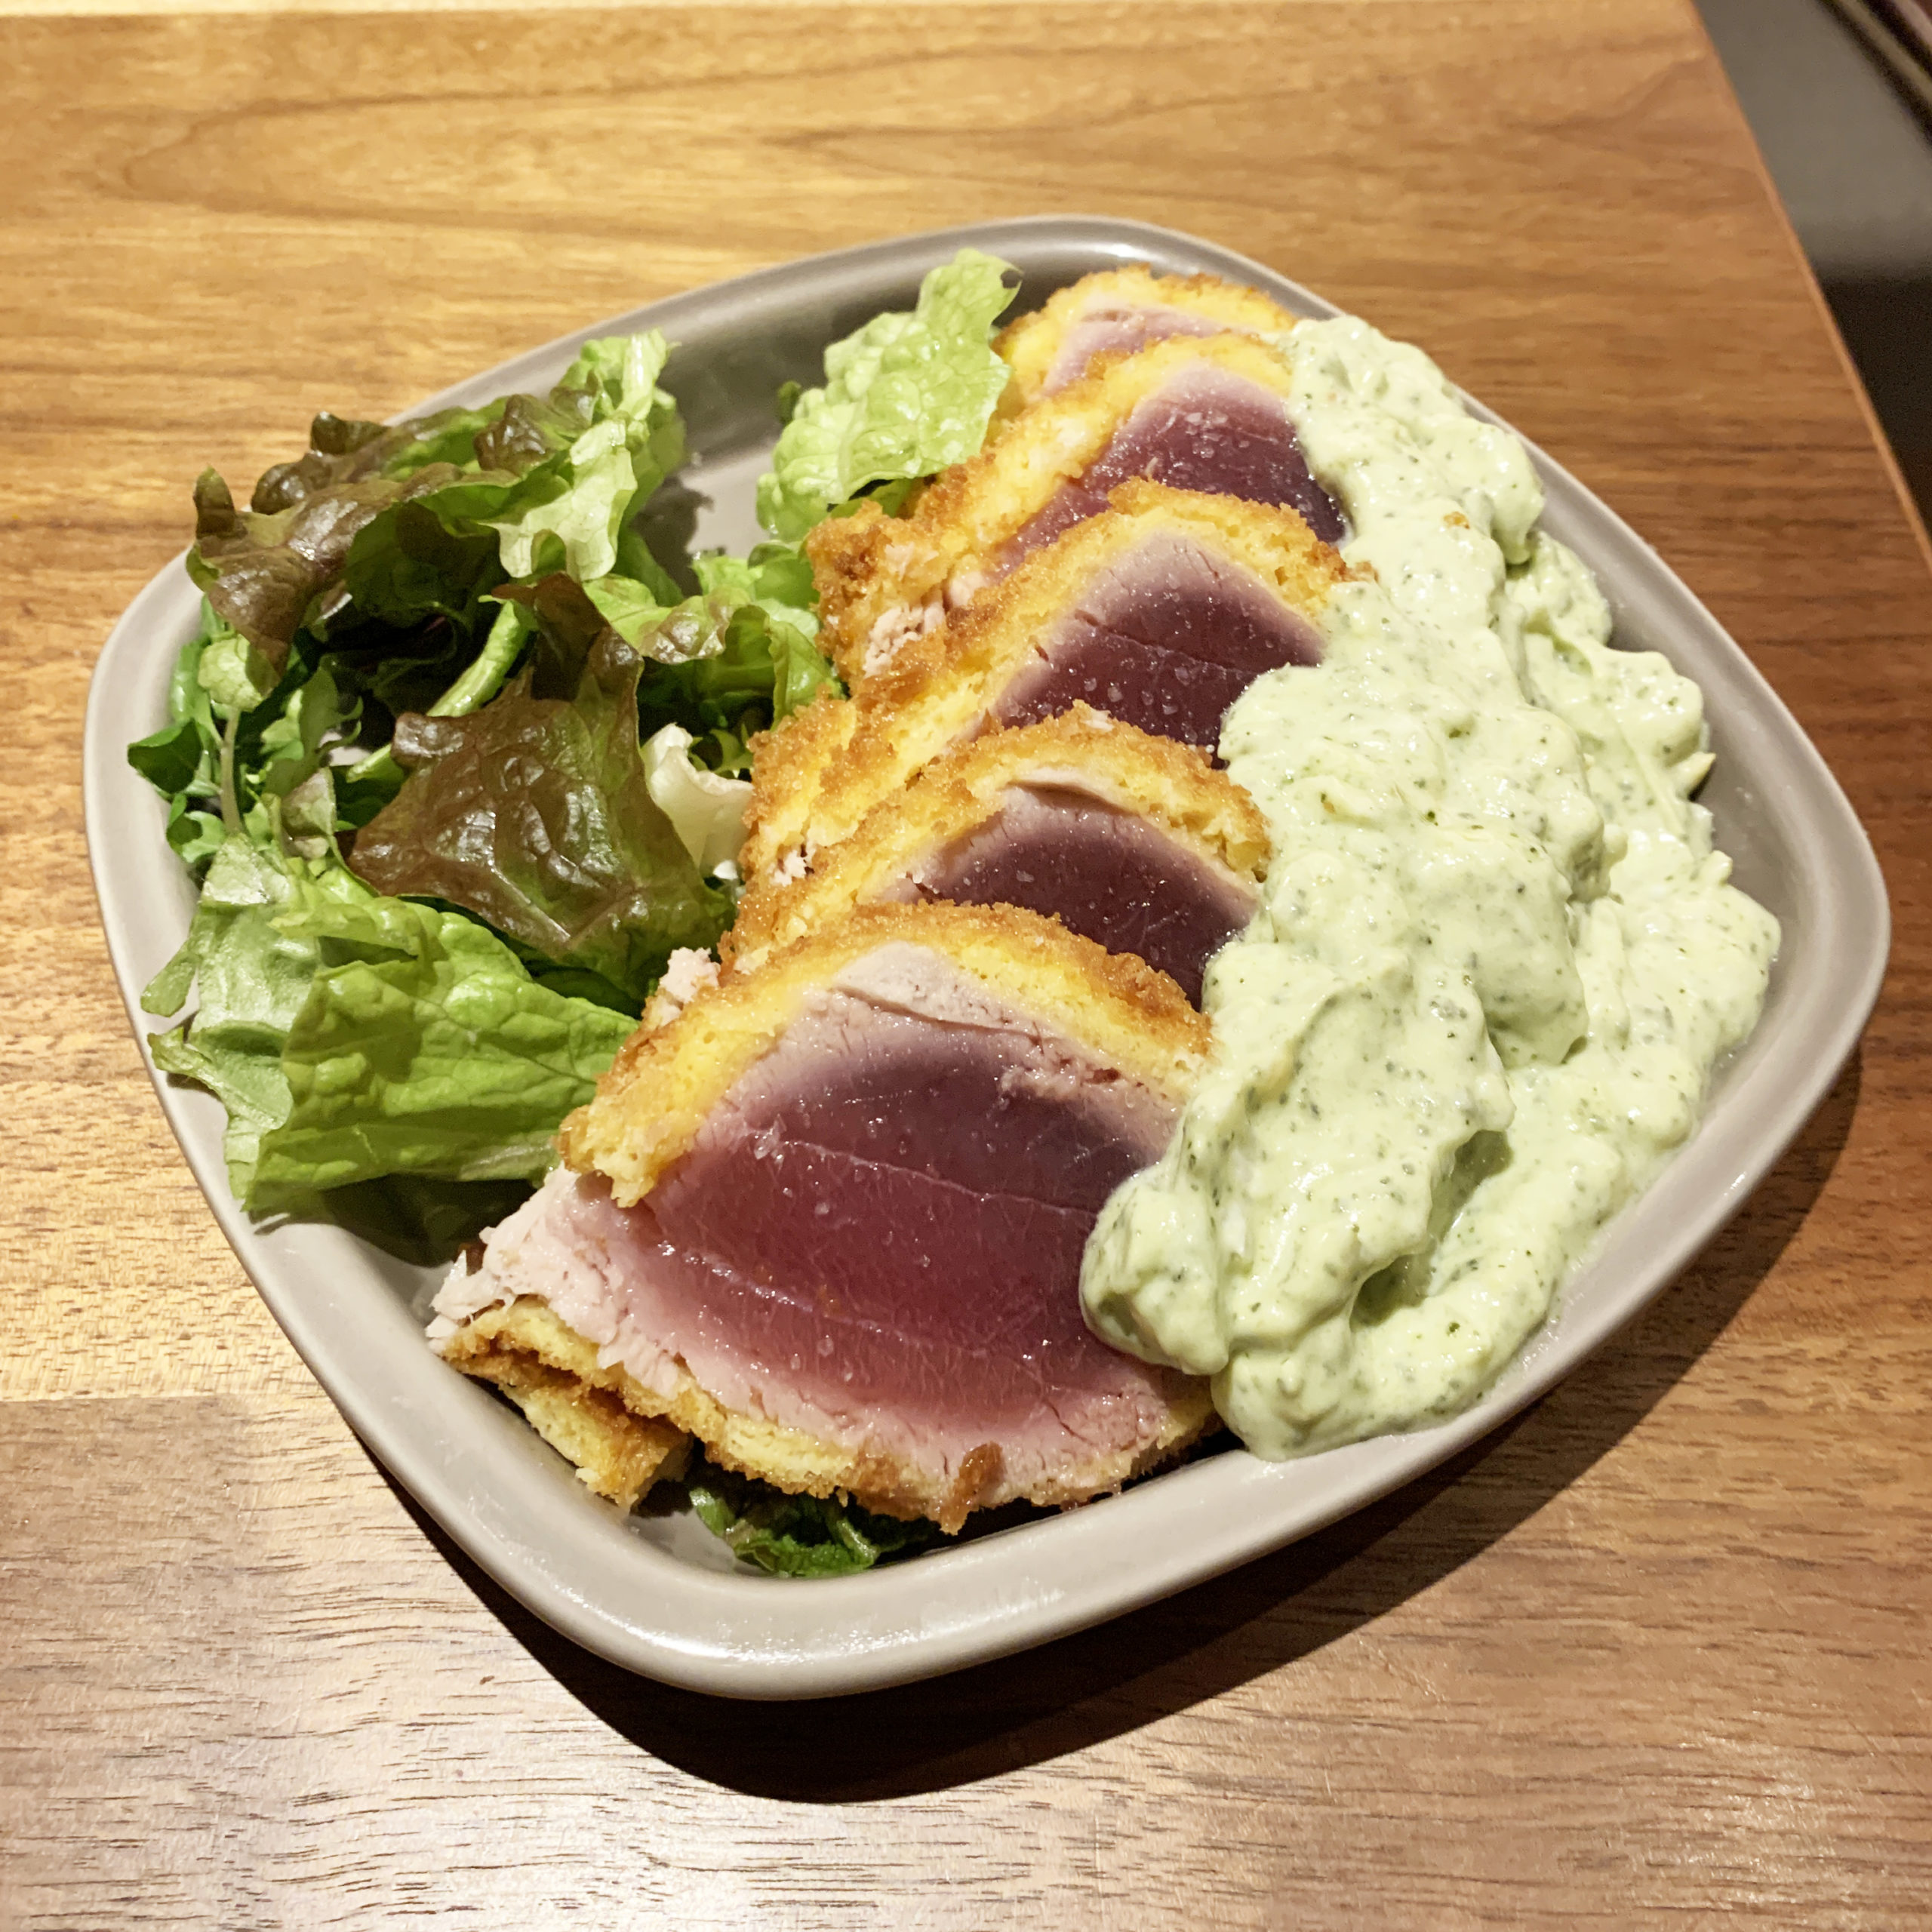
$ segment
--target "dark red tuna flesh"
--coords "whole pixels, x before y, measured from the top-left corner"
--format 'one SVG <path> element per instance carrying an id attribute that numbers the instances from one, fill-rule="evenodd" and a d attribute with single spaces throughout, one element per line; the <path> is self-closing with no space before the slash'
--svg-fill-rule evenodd
<path id="1" fill-rule="evenodd" d="M 1042 393 L 1053 394 L 1083 374 L 1094 357 L 1105 352 L 1132 353 L 1156 341 L 1180 336 L 1204 336 L 1224 332 L 1223 324 L 1163 306 L 1151 305 L 1140 307 L 1113 306 L 1090 309 L 1069 327 L 1042 386 Z"/>
<path id="2" fill-rule="evenodd" d="M 992 708 L 994 718 L 1007 726 L 1033 722 L 1064 712 L 1078 700 L 1157 735 L 1215 750 L 1225 711 L 1255 678 L 1279 667 L 1319 663 L 1322 649 L 1314 629 L 1244 569 L 1189 538 L 1165 532 L 1150 537 L 1095 576 L 1072 610 L 1044 638 L 1038 657 L 1009 684 Z"/>
<path id="3" fill-rule="evenodd" d="M 1149 820 L 1069 787 L 1014 786 L 1006 793 L 998 814 L 919 865 L 907 888 L 921 897 L 976 904 L 1010 904 L 1059 918 L 1069 929 L 1117 953 L 1134 954 L 1172 977 L 1198 1006 L 1208 959 L 1251 918 L 1257 894 L 1251 884 L 1204 862 Z"/>
<path id="4" fill-rule="evenodd" d="M 1057 1432 L 1086 1399 L 1110 1399 L 1149 1373 L 1094 1339 L 1082 1321 L 1078 1287 L 1081 1254 L 1099 1208 L 1115 1185 L 1158 1156 L 1177 1118 L 1170 1104 L 1020 1015 L 971 995 L 952 1017 L 944 1001 L 885 992 L 829 992 L 735 1087 L 638 1210 L 655 1300 L 681 1307 L 674 1327 L 744 1360 L 756 1383 L 775 1377 L 806 1409 L 835 1417 L 895 1411 L 952 1438 L 958 1453 L 1017 1432 Z"/>
<path id="5" fill-rule="evenodd" d="M 1183 491 L 1232 496 L 1245 501 L 1294 509 L 1317 536 L 1331 544 L 1342 542 L 1346 529 L 1339 508 L 1309 472 L 1286 405 L 1275 392 L 1214 365 L 1204 364 L 1185 371 L 1135 408 L 1079 480 L 1065 486 L 1009 541 L 1001 561 L 1005 568 L 1107 507 L 1107 493 L 1121 483 L 1139 477 Z"/>
<path id="6" fill-rule="evenodd" d="M 519 1295 L 534 1294 L 648 1388 L 672 1398 L 691 1379 L 722 1405 L 920 1472 L 941 1494 L 958 1481 L 981 1494 L 972 1452 L 997 1444 L 1001 1497 L 1108 1486 L 1172 1431 L 1186 1380 L 1108 1348 L 1084 1327 L 1078 1289 L 1082 1250 L 1100 1207 L 1115 1185 L 1159 1155 L 1177 1122 L 1178 1108 L 917 946 L 893 943 L 848 966 L 713 1109 L 694 1145 L 636 1207 L 618 1208 L 601 1177 L 559 1171 L 490 1238 L 480 1266 L 458 1269 L 435 1300 L 439 1328 Z"/>

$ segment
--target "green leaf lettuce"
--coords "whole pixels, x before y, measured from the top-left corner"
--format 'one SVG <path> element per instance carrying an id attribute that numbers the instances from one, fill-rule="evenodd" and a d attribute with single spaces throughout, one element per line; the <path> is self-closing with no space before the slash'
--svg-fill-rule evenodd
<path id="1" fill-rule="evenodd" d="M 591 1001 L 565 996 L 534 980 L 508 946 L 462 914 L 399 900 L 310 897 L 276 921 L 289 938 L 315 944 L 324 963 L 290 1027 L 280 1061 L 291 1100 L 286 1118 L 261 1135 L 251 1205 L 272 1203 L 278 1189 L 328 1189 L 380 1176 L 413 1174 L 465 1181 L 539 1178 L 555 1162 L 554 1136 L 564 1115 L 590 1098 L 595 1081 L 635 1026 L 632 1017 Z"/>
<path id="2" fill-rule="evenodd" d="M 285 1037 L 309 994 L 319 962 L 319 950 L 311 937 L 280 926 L 278 916 L 315 896 L 367 893 L 338 866 L 320 872 L 237 834 L 215 851 L 185 943 L 142 995 L 145 1010 L 164 1018 L 179 1011 L 193 990 L 198 1006 L 190 1020 L 149 1041 L 155 1063 L 164 1070 L 205 1086 L 222 1101 L 229 1115 L 224 1149 L 232 1191 L 245 1201 L 253 1185 L 261 1136 L 287 1118 L 291 1098 L 280 1062 Z"/>
<path id="3" fill-rule="evenodd" d="M 656 384 L 669 351 L 661 334 L 589 342 L 547 397 L 511 396 L 478 411 L 454 410 L 391 428 L 321 414 L 314 420 L 308 452 L 265 473 L 244 510 L 216 472 L 205 471 L 195 485 L 196 539 L 188 568 L 217 612 L 253 650 L 254 658 L 223 669 L 226 690 L 238 696 L 242 670 L 270 685 L 281 675 L 294 638 L 358 618 L 406 628 L 438 614 L 472 627 L 478 598 L 496 582 L 561 569 L 580 581 L 616 568 L 632 515 L 683 458 L 683 431 L 674 401 Z"/>
<path id="4" fill-rule="evenodd" d="M 534 665 L 492 702 L 466 717 L 400 720 L 392 750 L 411 775 L 398 795 L 358 834 L 350 862 L 358 876 L 380 892 L 439 898 L 464 908 L 556 964 L 594 971 L 641 1002 L 677 947 L 710 948 L 732 916 L 730 900 L 704 883 L 669 820 L 651 798 L 639 746 L 638 689 L 646 660 L 608 627 L 591 646 L 574 695 L 568 699 L 537 695 Z"/>
<path id="5" fill-rule="evenodd" d="M 559 568 L 580 583 L 609 574 L 617 567 L 620 536 L 643 502 L 683 460 L 684 435 L 675 404 L 657 384 L 669 350 L 663 334 L 655 330 L 641 335 L 588 342 L 552 395 L 550 412 L 528 418 L 536 433 L 545 441 L 571 434 L 567 445 L 531 468 L 485 521 L 499 534 L 503 574 L 518 579 Z"/>
<path id="6" fill-rule="evenodd" d="M 225 1149 L 233 1192 L 252 1208 L 272 1206 L 282 1195 L 403 1174 L 458 1180 L 539 1178 L 554 1159 L 551 1141 L 564 1115 L 585 1100 L 634 1023 L 632 1016 L 538 983 L 506 943 L 460 912 L 376 897 L 332 855 L 315 861 L 235 835 L 216 852 L 186 943 L 143 994 L 146 1010 L 166 1017 L 196 995 L 193 1015 L 149 1043 L 156 1065 L 214 1092 L 229 1113 Z"/>
<path id="7" fill-rule="evenodd" d="M 212 469 L 204 472 L 195 485 L 196 539 L 189 558 L 189 573 L 220 617 L 254 648 L 271 681 L 281 675 L 297 631 L 324 625 L 345 600 L 340 577 L 355 540 L 370 524 L 401 502 L 433 491 L 472 465 L 476 430 L 489 411 L 453 411 L 391 428 L 318 414 L 311 427 L 311 447 L 303 457 L 266 472 L 245 510 L 238 509 L 224 481 Z"/>
<path id="8" fill-rule="evenodd" d="M 701 1459 L 686 1479 L 686 1492 L 699 1518 L 740 1558 L 774 1574 L 815 1577 L 854 1574 L 888 1558 L 928 1546 L 941 1534 L 929 1521 L 897 1521 L 833 1500 L 792 1495 L 728 1472 Z"/>
<path id="9" fill-rule="evenodd" d="M 973 249 L 961 249 L 952 263 L 931 271 L 923 280 L 915 310 L 882 314 L 826 351 L 824 387 L 798 392 L 774 454 L 773 469 L 758 484 L 759 521 L 779 539 L 795 543 L 834 509 L 875 483 L 925 477 L 977 452 L 1009 374 L 990 346 L 991 326 L 1014 297 L 1004 280 L 1008 265 Z"/>

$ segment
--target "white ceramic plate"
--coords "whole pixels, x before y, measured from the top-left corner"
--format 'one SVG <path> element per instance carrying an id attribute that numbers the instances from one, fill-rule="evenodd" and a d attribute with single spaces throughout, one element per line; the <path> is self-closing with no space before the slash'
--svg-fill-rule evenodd
<path id="1" fill-rule="evenodd" d="M 1044 1641 L 1146 1604 L 1312 1532 L 1439 1463 L 1541 1394 L 1645 1304 L 1741 1204 L 1829 1088 L 1876 998 L 1890 937 L 1884 888 L 1866 839 L 1829 771 L 1767 684 L 1656 554 L 1601 502 L 1537 452 L 1549 501 L 1545 525 L 1592 565 L 1613 601 L 1623 645 L 1660 650 L 1703 687 L 1718 761 L 1704 795 L 1741 885 L 1779 916 L 1784 936 L 1762 1024 L 1719 1076 L 1701 1128 L 1649 1191 L 1619 1219 L 1563 1295 L 1560 1310 L 1487 1398 L 1451 1423 L 1273 1466 L 1231 1451 L 1149 1480 L 1121 1496 L 851 1578 L 805 1583 L 747 1572 L 688 1516 L 625 1517 L 592 1497 L 507 1406 L 431 1355 L 421 1332 L 437 1272 L 409 1267 L 331 1224 L 254 1225 L 229 1197 L 221 1155 L 223 1109 L 210 1096 L 155 1076 L 162 1106 L 223 1230 L 278 1322 L 357 1433 L 459 1544 L 529 1608 L 586 1647 L 637 1672 L 709 1692 L 764 1699 L 826 1696 L 932 1675 Z M 775 431 L 771 398 L 781 380 L 817 380 L 823 346 L 881 309 L 910 306 L 922 273 L 971 243 L 1023 269 L 1023 309 L 1087 272 L 1131 260 L 1249 283 L 1298 313 L 1329 315 L 1333 308 L 1256 263 L 1181 234 L 1122 221 L 1069 217 L 983 225 L 826 255 L 688 294 L 597 325 L 460 384 L 422 409 L 548 386 L 587 337 L 660 327 L 679 346 L 665 379 L 682 405 L 696 460 L 688 478 L 708 497 L 698 540 L 740 549 L 755 538 L 751 490 Z M 193 891 L 165 842 L 162 804 L 125 761 L 124 747 L 164 721 L 168 672 L 197 619 L 198 601 L 178 558 L 143 590 L 112 632 L 94 678 L 86 724 L 85 792 L 88 841 L 112 961 L 137 1031 L 139 992 L 185 934 Z"/>

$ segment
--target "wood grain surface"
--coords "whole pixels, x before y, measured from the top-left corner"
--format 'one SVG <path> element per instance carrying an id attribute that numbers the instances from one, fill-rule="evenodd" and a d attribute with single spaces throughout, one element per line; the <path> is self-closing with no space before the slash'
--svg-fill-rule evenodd
<path id="1" fill-rule="evenodd" d="M 1882 1927 L 1927 1922 L 1932 1890 L 1927 1295 L 1932 582 L 1924 551 L 1687 0 L 1310 0 L 1277 5 L 664 8 L 622 12 L 6 20 L 0 24 L 0 626 L 11 752 L 0 764 L 8 1177 L 0 1424 L 0 1924 L 9 1927 L 662 1924 L 697 1927 L 1622 1925 L 1660 1921 Z M 1744 1214 L 1646 1315 L 1547 1399 L 1448 1469 L 1303 1545 L 1105 1629 L 945 1682 L 826 1707 L 729 1706 L 629 1679 L 549 1635 L 484 1579 L 385 1481 L 287 1348 L 223 1243 L 164 1127 L 109 975 L 85 866 L 78 780 L 86 681 L 115 614 L 186 537 L 188 485 L 205 462 L 242 481 L 294 449 L 315 407 L 377 415 L 558 332 L 674 291 L 823 248 L 981 217 L 1073 209 L 1168 223 L 1251 253 L 1431 351 L 1654 540 L 1740 639 L 1819 742 L 1875 838 L 1897 918 L 1890 982 L 1860 1056 Z"/>

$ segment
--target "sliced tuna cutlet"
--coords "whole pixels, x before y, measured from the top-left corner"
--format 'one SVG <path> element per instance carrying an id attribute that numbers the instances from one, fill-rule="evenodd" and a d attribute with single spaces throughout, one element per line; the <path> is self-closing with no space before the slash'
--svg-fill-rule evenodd
<path id="1" fill-rule="evenodd" d="M 1209 275 L 1161 275 L 1142 263 L 1097 272 L 1059 291 L 1038 309 L 1015 319 L 996 338 L 994 346 L 1014 371 L 1001 411 L 1007 414 L 1068 386 L 1086 373 L 1091 363 L 1101 354 L 1130 354 L 1161 340 L 1232 332 L 1272 335 L 1291 330 L 1297 318 L 1258 291 Z"/>
<path id="2" fill-rule="evenodd" d="M 1260 675 L 1320 660 L 1319 621 L 1333 592 L 1351 573 L 1295 512 L 1134 481 L 1114 492 L 1115 508 L 1070 530 L 940 631 L 919 640 L 850 700 L 822 699 L 759 743 L 742 868 L 754 884 L 792 879 L 942 752 L 994 725 L 1019 725 L 1057 715 L 1081 701 L 1151 734 L 1214 750 L 1226 707 Z"/>
<path id="3" fill-rule="evenodd" d="M 460 1266 L 437 1299 L 438 1346 L 459 1363 L 463 1330 L 491 1309 L 537 1300 L 626 1377 L 626 1404 L 700 1439 L 714 1460 L 795 1492 L 850 1495 L 866 1508 L 957 1527 L 970 1510 L 1017 1499 L 1057 1504 L 1109 1491 L 1198 1435 L 1212 1414 L 1204 1384 L 1143 1364 L 1099 1342 L 1082 1320 L 1078 1282 L 1085 1240 L 1109 1192 L 1163 1150 L 1208 1046 L 1208 1027 L 1167 980 L 1032 914 L 930 904 L 861 907 L 747 971 L 731 969 L 663 1027 L 636 1035 L 563 1137 L 571 1164 L 489 1238 L 480 1266 Z"/>
<path id="4" fill-rule="evenodd" d="M 887 517 L 873 505 L 820 525 L 806 540 L 820 595 L 824 640 L 846 682 L 857 688 L 888 666 L 911 640 L 928 633 L 1064 530 L 1105 509 L 1111 490 L 1134 479 L 1295 510 L 1324 542 L 1340 542 L 1345 529 L 1339 509 L 1308 471 L 1290 408 L 1294 380 L 1284 361 L 1251 337 L 1226 334 L 1162 341 L 1130 356 L 1103 357 L 1086 377 L 1027 408 L 980 455 L 942 474 L 906 517 Z"/>
<path id="5" fill-rule="evenodd" d="M 1113 952 L 1134 955 L 1171 977 L 1198 1004 L 1207 960 L 1251 918 L 1270 849 L 1265 822 L 1249 796 L 1196 749 L 1149 735 L 1077 703 L 1072 711 L 1035 724 L 992 732 L 936 759 L 906 791 L 881 802 L 847 840 L 818 856 L 808 875 L 785 885 L 749 891 L 725 945 L 734 958 L 746 963 L 863 902 L 934 900 L 1017 906 L 1051 916 Z"/>

